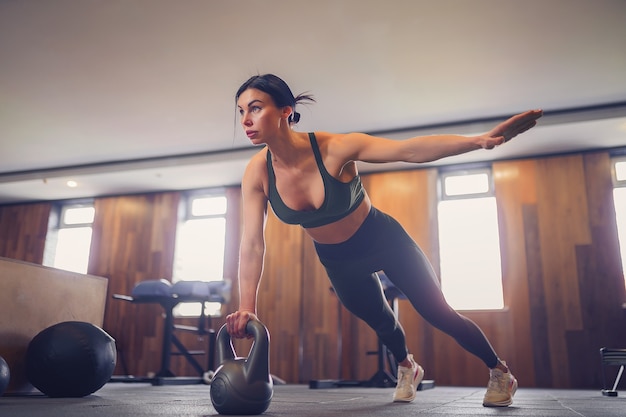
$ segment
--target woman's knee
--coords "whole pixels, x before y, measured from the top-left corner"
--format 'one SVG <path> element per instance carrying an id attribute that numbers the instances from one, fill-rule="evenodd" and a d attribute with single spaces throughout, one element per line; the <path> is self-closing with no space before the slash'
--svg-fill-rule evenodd
<path id="1" fill-rule="evenodd" d="M 454 335 L 465 333 L 468 329 L 467 319 L 463 316 L 451 308 L 444 309 L 440 309 L 436 312 L 428 312 L 420 313 L 425 320 L 433 326 L 447 334 Z"/>

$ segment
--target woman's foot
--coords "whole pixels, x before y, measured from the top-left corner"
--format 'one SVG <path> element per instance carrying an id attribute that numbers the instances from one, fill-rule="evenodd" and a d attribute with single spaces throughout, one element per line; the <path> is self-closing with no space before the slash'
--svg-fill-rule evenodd
<path id="1" fill-rule="evenodd" d="M 518 383 L 516 379 L 512 374 L 504 362 L 499 366 L 490 370 L 490 378 L 485 396 L 484 395 L 483 406 L 488 407 L 504 407 L 512 404 L 512 399 L 518 387 Z"/>
<path id="2" fill-rule="evenodd" d="M 407 358 L 412 365 L 409 367 L 398 365 L 398 371 L 397 384 L 393 399 L 394 402 L 412 402 L 415 398 L 417 389 L 423 378 L 424 374 L 424 369 L 413 360 L 413 357 L 410 353 Z"/>

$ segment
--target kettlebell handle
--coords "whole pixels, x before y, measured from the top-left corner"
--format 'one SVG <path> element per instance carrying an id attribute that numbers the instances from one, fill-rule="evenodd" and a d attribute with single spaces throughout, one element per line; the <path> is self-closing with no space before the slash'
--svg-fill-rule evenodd
<path id="1" fill-rule="evenodd" d="M 270 337 L 267 329 L 258 319 L 250 319 L 246 325 L 246 333 L 252 335 L 254 339 L 249 355 L 245 361 L 245 365 L 246 373 L 252 380 L 265 379 L 269 378 L 269 343 Z M 220 364 L 227 360 L 234 360 L 236 356 L 231 338 L 224 324 L 218 332 L 216 339 L 216 347 L 218 362 Z"/>
<path id="2" fill-rule="evenodd" d="M 269 372 L 269 343 L 270 337 L 267 329 L 259 320 L 249 320 L 246 326 L 246 332 L 253 335 L 254 339 L 246 364 L 246 374 L 249 381 L 267 381 L 270 379 Z"/>
<path id="3" fill-rule="evenodd" d="M 267 338 L 269 343 L 269 333 L 264 325 L 257 319 L 249 319 L 246 325 L 246 334 L 252 335 L 255 341 L 261 338 Z M 230 335 L 228 332 L 226 324 L 223 324 L 219 330 L 216 338 L 218 343 L 221 345 L 230 343 L 231 340 Z M 234 358 L 234 353 L 232 358 L 224 358 L 226 359 L 230 359 Z"/>
<path id="4" fill-rule="evenodd" d="M 269 333 L 266 327 L 257 319 L 250 319 L 246 325 L 246 333 L 252 335 L 255 341 L 265 339 L 269 340 Z"/>

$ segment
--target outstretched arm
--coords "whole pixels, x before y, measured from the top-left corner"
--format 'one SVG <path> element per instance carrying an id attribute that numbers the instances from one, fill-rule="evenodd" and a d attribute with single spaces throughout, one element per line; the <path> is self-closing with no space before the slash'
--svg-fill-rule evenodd
<path id="1" fill-rule="evenodd" d="M 230 336 L 236 338 L 246 337 L 246 324 L 252 318 L 256 318 L 257 300 L 258 289 L 262 274 L 265 250 L 264 231 L 267 208 L 267 200 L 262 187 L 262 175 L 259 171 L 259 165 L 251 161 L 246 170 L 242 181 L 243 229 L 240 251 L 239 268 L 239 306 L 237 311 L 227 316 L 226 320 L 227 330 Z"/>
<path id="2" fill-rule="evenodd" d="M 393 140 L 357 133 L 346 134 L 339 140 L 335 142 L 334 149 L 341 154 L 348 160 L 357 160 L 367 162 L 412 162 L 417 163 L 428 162 L 478 149 L 491 149 L 508 141 L 536 125 L 537 121 L 542 115 L 542 110 L 531 110 L 512 117 L 496 126 L 488 132 L 478 136 L 444 135 L 419 136 L 404 140 Z"/>

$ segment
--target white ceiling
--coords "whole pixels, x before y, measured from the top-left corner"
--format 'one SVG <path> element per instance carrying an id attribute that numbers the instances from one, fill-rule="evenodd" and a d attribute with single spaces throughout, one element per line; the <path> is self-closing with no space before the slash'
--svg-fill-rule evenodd
<path id="1" fill-rule="evenodd" d="M 189 189 L 239 183 L 247 158 L 257 150 L 249 145 L 237 123 L 233 93 L 252 74 L 271 72 L 285 78 L 295 93 L 312 92 L 318 103 L 301 108 L 300 130 L 385 132 L 386 136 L 399 139 L 415 134 L 448 132 L 477 133 L 511 114 L 531 108 L 542 108 L 547 112 L 538 127 L 495 151 L 481 151 L 440 161 L 449 164 L 604 148 L 626 147 L 626 0 L 605 0 L 438 0 L 314 0 L 0 0 L 0 203 L 73 198 L 148 191 Z M 69 178 L 79 182 L 75 189 L 64 185 Z"/>

